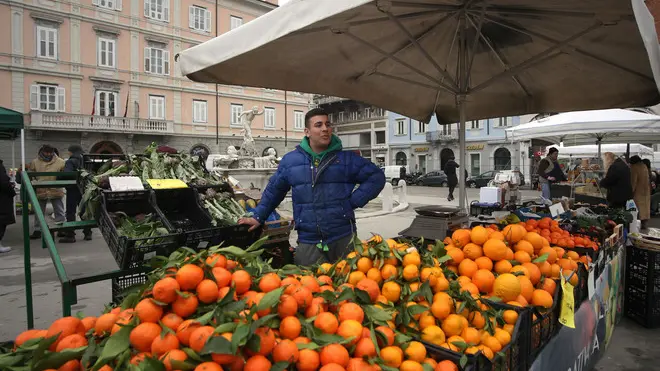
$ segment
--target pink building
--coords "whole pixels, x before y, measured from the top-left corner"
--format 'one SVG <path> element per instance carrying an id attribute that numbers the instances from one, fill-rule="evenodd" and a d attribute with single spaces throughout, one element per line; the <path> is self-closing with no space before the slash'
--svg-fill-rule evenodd
<path id="1" fill-rule="evenodd" d="M 277 7 L 277 0 L 68 0 L 22 0 L 0 3 L 0 20 L 5 37 L 0 38 L 0 106 L 27 113 L 26 157 L 32 159 L 41 144 L 49 143 L 64 151 L 70 144 L 79 143 L 90 153 L 137 152 L 153 141 L 187 151 L 199 146 L 213 153 L 225 150 L 228 145 L 241 145 L 238 117 L 243 110 L 256 106 L 265 113 L 254 120 L 252 127 L 259 151 L 273 146 L 281 155 L 285 149 L 285 136 L 290 150 L 302 138 L 303 118 L 311 103 L 309 95 L 256 88 L 195 83 L 182 76 L 175 60 L 176 53 L 237 27 Z M 0 158 L 10 158 L 11 146 L 0 146 Z M 216 144 L 216 125 L 219 133 Z"/>

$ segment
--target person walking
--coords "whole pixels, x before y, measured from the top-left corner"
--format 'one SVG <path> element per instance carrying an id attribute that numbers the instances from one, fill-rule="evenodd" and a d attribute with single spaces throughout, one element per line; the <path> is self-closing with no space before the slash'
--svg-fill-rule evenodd
<path id="1" fill-rule="evenodd" d="M 650 220 L 651 198 L 649 174 L 649 170 L 638 155 L 630 157 L 630 163 L 631 183 L 633 196 L 638 212 L 638 218 L 641 222 L 641 229 L 647 229 L 648 218 Z"/>
<path id="2" fill-rule="evenodd" d="M 0 253 L 5 253 L 11 251 L 11 247 L 6 246 L 2 244 L 2 240 L 5 234 L 7 226 L 15 223 L 14 206 L 13 200 L 16 195 L 14 185 L 10 180 L 2 160 L 0 160 Z"/>
<path id="3" fill-rule="evenodd" d="M 295 251 L 294 260 L 296 264 L 304 266 L 327 262 L 332 263 L 344 258 L 353 248 L 353 242 L 356 232 L 355 209 L 363 207 L 371 200 L 377 197 L 386 184 L 385 174 L 375 164 L 352 151 L 343 151 L 341 140 L 332 133 L 332 127 L 326 111 L 320 108 L 314 108 L 305 114 L 305 136 L 295 150 L 284 155 L 275 174 L 271 177 L 260 202 L 254 210 L 254 217 L 239 219 L 239 224 L 250 225 L 250 231 L 260 226 L 282 201 L 287 193 L 291 190 L 295 227 L 298 232 L 298 245 Z"/>
<path id="4" fill-rule="evenodd" d="M 631 172 L 629 166 L 620 158 L 611 152 L 605 152 L 603 157 L 606 173 L 605 177 L 600 182 L 600 186 L 607 189 L 607 197 L 608 206 L 612 208 L 625 208 L 628 200 L 632 199 L 633 193 L 631 179 Z"/>
<path id="5" fill-rule="evenodd" d="M 77 185 L 66 186 L 66 222 L 76 222 L 77 209 L 79 204 L 82 199 L 82 196 Z M 68 147 L 69 157 L 65 162 L 64 171 L 67 172 L 76 172 L 82 168 L 83 162 L 83 148 L 79 145 L 75 144 Z M 61 243 L 76 243 L 75 231 L 64 232 L 65 236 L 58 241 Z M 83 230 L 84 240 L 88 241 L 92 239 L 92 230 L 88 228 Z"/>
<path id="6" fill-rule="evenodd" d="M 548 200 L 552 200 L 551 191 L 551 184 L 554 183 L 567 180 L 566 176 L 563 172 L 557 160 L 558 158 L 558 149 L 555 147 L 550 148 L 546 157 L 540 161 L 537 173 L 539 177 L 539 182 L 541 186 L 542 198 Z"/>
<path id="7" fill-rule="evenodd" d="M 453 194 L 455 189 L 458 184 L 457 172 L 457 168 L 459 168 L 459 164 L 455 163 L 455 159 L 452 155 L 446 163 L 445 162 L 444 171 L 447 176 L 447 182 L 449 189 L 448 198 L 447 196 L 448 201 L 453 201 L 455 198 Z"/>
<path id="8" fill-rule="evenodd" d="M 63 201 L 64 193 L 63 188 L 37 188 L 36 192 L 40 207 L 44 215 L 49 201 L 52 205 L 55 216 L 55 220 L 57 223 L 66 221 Z M 64 169 L 65 161 L 55 154 L 53 146 L 45 145 L 40 148 L 37 158 L 34 159 L 29 166 L 29 171 L 38 172 L 60 172 Z M 29 239 L 39 239 L 42 235 L 38 219 L 35 212 L 34 221 L 34 230 Z M 58 178 L 55 176 L 38 176 L 36 181 L 53 181 Z"/>

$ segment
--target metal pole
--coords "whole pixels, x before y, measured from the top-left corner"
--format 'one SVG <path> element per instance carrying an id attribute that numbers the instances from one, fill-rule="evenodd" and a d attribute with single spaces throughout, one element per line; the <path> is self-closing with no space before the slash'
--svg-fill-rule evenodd
<path id="1" fill-rule="evenodd" d="M 15 137 L 12 141 L 12 168 L 16 168 L 15 157 Z"/>
<path id="2" fill-rule="evenodd" d="M 459 128 L 459 146 L 460 160 L 463 167 L 467 166 L 466 161 L 466 142 L 466 132 L 465 127 L 466 123 L 465 102 L 465 96 L 458 96 L 458 102 L 460 119 Z M 462 171 L 459 170 L 459 206 L 462 210 L 466 208 L 466 201 L 467 197 L 465 179 L 464 174 L 464 170 Z"/>
<path id="3" fill-rule="evenodd" d="M 21 165 L 20 167 L 23 171 L 25 167 L 25 129 L 21 129 Z"/>
<path id="4" fill-rule="evenodd" d="M 625 158 L 626 156 L 626 162 L 630 163 L 629 162 L 630 156 L 630 143 L 627 143 Z"/>
<path id="5" fill-rule="evenodd" d="M 463 167 L 467 166 L 466 159 L 466 113 L 465 109 L 466 95 L 468 88 L 468 80 L 469 78 L 467 68 L 468 55 L 466 32 L 466 15 L 464 12 L 459 19 L 458 68 L 459 77 L 458 81 L 459 89 L 459 94 L 457 97 L 457 103 L 459 110 L 459 150 L 460 160 Z M 464 173 L 465 167 L 461 172 L 459 169 L 459 207 L 464 210 L 466 209 L 467 194 Z"/>
<path id="6" fill-rule="evenodd" d="M 27 329 L 34 329 L 32 288 L 30 242 L 29 214 L 28 199 L 25 185 L 23 184 L 20 191 L 22 206 L 22 214 L 24 254 L 24 265 L 25 287 L 26 300 L 27 320 Z M 23 183 L 27 177 L 23 177 L 22 181 Z"/>
<path id="7" fill-rule="evenodd" d="M 287 152 L 288 140 L 288 93 L 285 89 L 284 94 L 284 98 L 285 100 L 284 105 L 285 113 L 284 111 L 285 127 L 285 131 L 284 136 L 285 142 L 284 140 L 285 153 Z"/>

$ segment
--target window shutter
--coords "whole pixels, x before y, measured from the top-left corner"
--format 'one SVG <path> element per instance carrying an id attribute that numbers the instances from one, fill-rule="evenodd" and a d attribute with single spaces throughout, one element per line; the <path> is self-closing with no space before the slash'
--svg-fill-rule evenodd
<path id="1" fill-rule="evenodd" d="M 211 32 L 211 11 L 207 9 L 204 13 L 205 17 L 205 31 L 207 32 Z"/>
<path id="2" fill-rule="evenodd" d="M 190 28 L 194 28 L 195 24 L 195 9 L 193 6 L 189 6 L 189 26 Z"/>
<path id="3" fill-rule="evenodd" d="M 119 11 L 123 10 L 122 9 L 122 0 L 114 0 L 116 1 L 115 5 L 115 9 Z M 99 0 L 95 0 L 97 1 Z"/>
<path id="4" fill-rule="evenodd" d="M 163 0 L 163 13 L 164 21 L 169 22 L 169 0 Z"/>
<path id="5" fill-rule="evenodd" d="M 169 75 L 170 74 L 169 69 L 170 64 L 169 51 L 163 51 L 163 71 L 165 75 Z"/>
<path id="6" fill-rule="evenodd" d="M 57 105 L 57 110 L 61 112 L 64 112 L 66 108 L 65 103 L 65 88 L 61 87 L 57 87 L 56 89 Z"/>
<path id="7" fill-rule="evenodd" d="M 30 109 L 35 110 L 39 109 L 38 98 L 39 90 L 39 86 L 37 85 L 31 85 L 30 88 Z"/>
<path id="8" fill-rule="evenodd" d="M 146 17 L 150 17 L 150 0 L 145 0 L 144 3 L 144 16 Z"/>
<path id="9" fill-rule="evenodd" d="M 151 72 L 150 67 L 150 62 L 151 48 L 147 47 L 146 46 L 144 50 L 145 68 L 145 72 Z"/>

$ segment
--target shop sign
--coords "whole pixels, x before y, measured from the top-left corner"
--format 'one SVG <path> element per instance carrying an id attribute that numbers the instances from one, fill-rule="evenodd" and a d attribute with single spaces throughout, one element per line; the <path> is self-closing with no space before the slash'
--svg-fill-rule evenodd
<path id="1" fill-rule="evenodd" d="M 471 144 L 466 146 L 466 150 L 470 151 L 477 150 L 483 150 L 485 146 L 484 144 Z"/>
<path id="2" fill-rule="evenodd" d="M 415 152 L 426 152 L 430 149 L 427 147 L 419 147 L 414 149 Z"/>

